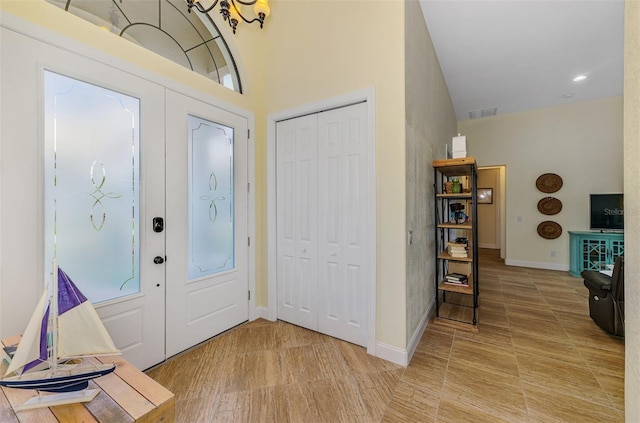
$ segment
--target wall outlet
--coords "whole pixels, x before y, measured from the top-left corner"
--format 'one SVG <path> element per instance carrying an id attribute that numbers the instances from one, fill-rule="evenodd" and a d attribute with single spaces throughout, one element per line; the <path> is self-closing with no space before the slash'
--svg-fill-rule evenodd
<path id="1" fill-rule="evenodd" d="M 556 251 L 550 251 L 550 256 L 554 258 L 556 257 Z"/>

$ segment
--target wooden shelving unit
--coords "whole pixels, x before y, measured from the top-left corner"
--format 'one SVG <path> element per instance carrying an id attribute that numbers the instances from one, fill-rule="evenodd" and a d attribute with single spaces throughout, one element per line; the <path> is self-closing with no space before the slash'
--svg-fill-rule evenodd
<path id="1" fill-rule="evenodd" d="M 436 295 L 436 322 L 461 328 L 477 331 L 479 282 L 478 277 L 478 252 L 477 241 L 478 237 L 477 218 L 477 171 L 475 157 L 433 161 L 435 197 L 435 238 L 437 255 L 435 259 L 436 265 L 435 279 Z M 447 243 L 455 242 L 456 238 L 467 238 L 468 257 L 452 257 L 447 250 Z M 445 276 L 449 271 L 466 274 L 468 285 L 454 285 L 445 283 Z M 445 193 L 445 183 L 457 177 L 467 191 L 459 193 Z M 468 217 L 464 222 L 454 221 L 450 204 L 460 203 L 464 206 L 463 213 Z"/>

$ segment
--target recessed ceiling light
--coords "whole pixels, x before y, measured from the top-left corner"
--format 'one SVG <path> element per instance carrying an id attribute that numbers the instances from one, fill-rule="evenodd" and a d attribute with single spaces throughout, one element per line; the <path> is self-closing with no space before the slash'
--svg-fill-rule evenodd
<path id="1" fill-rule="evenodd" d="M 583 74 L 579 75 L 578 75 L 573 78 L 573 82 L 579 82 L 583 81 L 587 79 L 587 75 Z"/>
<path id="2" fill-rule="evenodd" d="M 573 97 L 573 93 L 567 93 L 562 95 L 562 98 L 567 99 L 569 99 Z"/>

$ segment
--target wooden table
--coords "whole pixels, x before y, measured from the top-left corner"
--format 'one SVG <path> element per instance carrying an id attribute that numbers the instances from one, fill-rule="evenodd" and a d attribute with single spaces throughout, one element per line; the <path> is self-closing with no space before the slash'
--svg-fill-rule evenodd
<path id="1" fill-rule="evenodd" d="M 21 404 L 36 394 L 35 391 L 22 389 L 2 388 L 0 392 L 0 422 L 7 423 L 30 422 L 38 423 L 77 422 L 121 423 L 136 422 L 170 423 L 175 421 L 175 395 L 117 355 L 94 358 L 103 363 L 116 363 L 116 368 L 114 372 L 89 382 L 89 388 L 101 390 L 91 402 L 63 405 L 15 412 L 13 407 Z M 2 340 L 3 345 L 14 345 L 19 341 L 20 336 Z M 0 376 L 4 376 L 7 366 L 3 361 L 0 367 Z"/>

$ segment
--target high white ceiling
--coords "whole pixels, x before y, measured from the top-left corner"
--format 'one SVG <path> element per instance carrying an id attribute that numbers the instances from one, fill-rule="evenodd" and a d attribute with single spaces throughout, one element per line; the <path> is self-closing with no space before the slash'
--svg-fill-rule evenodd
<path id="1" fill-rule="evenodd" d="M 497 107 L 497 115 L 623 95 L 623 46 L 624 0 L 589 1 L 581 0 L 503 0 L 499 1 L 419 0 L 444 74 L 458 120 L 470 119 L 469 111 Z M 583 82 L 572 82 L 573 77 L 583 73 L 589 77 Z"/>

